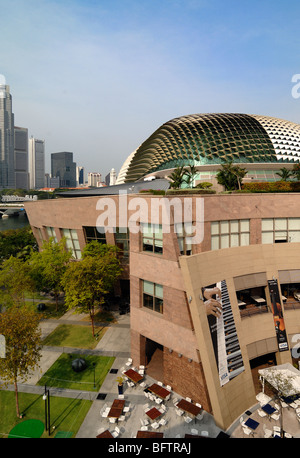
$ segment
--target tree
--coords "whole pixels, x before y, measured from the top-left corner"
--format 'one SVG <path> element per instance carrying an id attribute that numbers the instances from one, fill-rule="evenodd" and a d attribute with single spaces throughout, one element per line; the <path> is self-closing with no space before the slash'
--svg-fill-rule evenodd
<path id="1" fill-rule="evenodd" d="M 290 170 L 285 167 L 282 167 L 279 172 L 276 172 L 276 176 L 277 175 L 282 179 L 279 181 L 288 181 L 290 177 L 292 177 L 294 175 L 293 170 Z"/>
<path id="2" fill-rule="evenodd" d="M 25 306 L 21 307 L 14 305 L 5 312 L 0 314 L 0 334 L 5 337 L 5 357 L 0 359 L 0 376 L 4 385 L 13 384 L 15 389 L 16 401 L 16 412 L 18 417 L 20 416 L 18 394 L 18 381 L 20 378 L 23 382 L 27 380 L 32 370 L 37 366 L 41 356 L 41 331 L 39 325 L 40 316 L 32 310 Z"/>
<path id="3" fill-rule="evenodd" d="M 185 166 L 179 166 L 174 169 L 174 170 L 170 175 L 169 177 L 171 182 L 170 187 L 174 189 L 179 189 L 184 182 L 184 176 L 186 171 L 184 167 Z"/>
<path id="4" fill-rule="evenodd" d="M 241 182 L 247 173 L 246 169 L 241 167 L 238 165 L 233 165 L 232 160 L 222 164 L 221 169 L 217 172 L 216 176 L 218 183 L 224 186 L 226 190 L 230 191 L 231 190 L 241 189 Z"/>
<path id="5" fill-rule="evenodd" d="M 3 260 L 7 259 L 11 256 L 19 257 L 23 259 L 29 259 L 32 250 L 35 251 L 37 250 L 37 245 L 35 237 L 34 237 L 30 226 L 21 229 L 9 230 L 0 232 L 0 265 Z"/>
<path id="6" fill-rule="evenodd" d="M 25 302 L 25 291 L 34 291 L 34 283 L 30 274 L 29 262 L 12 256 L 3 262 L 0 271 L 0 303 L 10 306 L 15 303 L 19 305 Z"/>
<path id="7" fill-rule="evenodd" d="M 63 237 L 59 242 L 55 242 L 52 236 L 49 241 L 45 241 L 40 252 L 33 253 L 30 259 L 30 268 L 32 277 L 36 283 L 36 288 L 40 291 L 45 289 L 53 292 L 56 302 L 56 309 L 58 309 L 58 298 L 62 288 L 62 279 L 68 265 L 72 257 L 72 251 L 67 249 L 66 250 L 65 240 Z"/>
<path id="8" fill-rule="evenodd" d="M 293 178 L 294 176 L 297 181 L 300 181 L 300 163 L 296 163 L 298 164 L 294 164 L 292 171 L 293 176 Z"/>
<path id="9" fill-rule="evenodd" d="M 70 263 L 63 277 L 62 282 L 65 292 L 65 303 L 69 309 L 75 308 L 78 313 L 89 313 L 92 326 L 92 334 L 94 337 L 94 321 L 96 309 L 101 307 L 104 302 L 104 296 L 111 291 L 122 270 L 119 259 L 117 257 L 117 247 L 99 243 L 95 241 L 88 244 L 83 252 L 82 258 L 79 262 Z"/>

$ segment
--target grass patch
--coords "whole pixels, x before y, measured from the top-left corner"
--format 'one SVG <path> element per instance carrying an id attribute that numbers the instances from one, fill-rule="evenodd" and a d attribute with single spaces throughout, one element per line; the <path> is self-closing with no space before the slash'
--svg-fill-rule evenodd
<path id="1" fill-rule="evenodd" d="M 36 419 L 45 422 L 45 403 L 40 395 L 24 393 L 19 393 L 19 398 L 20 412 L 25 414 L 23 419 L 17 418 L 16 414 L 15 393 L 11 391 L 0 391 L 0 433 L 2 438 L 6 438 L 13 427 L 23 421 L 30 419 Z M 57 432 L 62 431 L 71 431 L 74 439 L 93 402 L 86 400 L 74 399 L 58 397 L 52 397 L 50 391 L 50 411 L 51 437 L 54 437 Z M 49 437 L 48 432 L 44 431 L 41 437 L 45 438 Z M 51 428 L 55 425 L 55 431 Z"/>
<path id="2" fill-rule="evenodd" d="M 75 325 L 61 324 L 50 334 L 43 340 L 43 345 L 52 346 L 60 346 L 80 348 L 91 349 L 95 348 L 98 342 L 103 336 L 106 331 L 106 327 L 95 327 L 95 337 L 93 337 L 91 327 L 82 325 Z"/>
<path id="3" fill-rule="evenodd" d="M 69 354 L 63 353 L 54 363 L 42 377 L 39 381 L 37 385 L 44 385 L 62 388 L 74 389 L 86 391 L 99 391 L 100 388 L 116 357 L 96 356 L 91 355 Z M 81 358 L 85 360 L 86 364 L 86 368 L 80 372 L 75 372 L 72 368 L 72 361 L 77 358 Z M 95 388 L 94 385 L 94 373 L 95 375 Z"/>

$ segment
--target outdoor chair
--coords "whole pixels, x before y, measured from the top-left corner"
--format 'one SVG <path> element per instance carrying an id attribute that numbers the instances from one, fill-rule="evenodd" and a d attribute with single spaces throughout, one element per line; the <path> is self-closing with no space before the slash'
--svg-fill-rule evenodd
<path id="1" fill-rule="evenodd" d="M 192 402 L 191 398 L 187 397 L 185 398 L 188 402 Z"/>
<path id="2" fill-rule="evenodd" d="M 166 389 L 170 391 L 172 391 L 172 387 L 170 385 L 166 385 Z"/>
<path id="3" fill-rule="evenodd" d="M 143 425 L 142 427 L 141 425 L 141 430 L 143 431 L 147 431 L 148 430 L 148 426 Z"/>
<path id="4" fill-rule="evenodd" d="M 125 406 L 123 409 L 123 412 L 129 412 L 130 409 L 129 406 Z"/>
<path id="5" fill-rule="evenodd" d="M 167 424 L 167 420 L 166 420 L 163 418 L 159 420 L 159 424 L 163 426 Z"/>
<path id="6" fill-rule="evenodd" d="M 273 434 L 271 430 L 267 429 L 265 429 L 264 434 L 264 438 L 271 438 Z"/>
<path id="7" fill-rule="evenodd" d="M 155 422 L 151 424 L 152 428 L 154 429 L 158 429 L 160 425 L 159 424 L 158 422 Z"/>
<path id="8" fill-rule="evenodd" d="M 196 406 L 199 406 L 197 407 L 202 408 L 202 405 L 196 402 Z"/>
<path id="9" fill-rule="evenodd" d="M 116 423 L 116 418 L 109 417 L 109 422 L 112 423 Z"/>
<path id="10" fill-rule="evenodd" d="M 157 381 L 157 383 L 159 386 L 163 386 L 163 383 L 161 381 Z"/>
<path id="11" fill-rule="evenodd" d="M 208 437 L 209 435 L 208 431 L 203 430 L 203 431 L 200 432 L 200 435 L 204 437 Z"/>
<path id="12" fill-rule="evenodd" d="M 178 416 L 182 416 L 184 413 L 184 411 L 178 408 L 175 410 L 175 411 Z"/>
<path id="13" fill-rule="evenodd" d="M 196 435 L 198 435 L 199 431 L 198 433 L 198 430 L 194 429 L 191 429 L 191 434 Z"/>
<path id="14" fill-rule="evenodd" d="M 160 398 L 155 398 L 155 402 L 158 404 L 160 404 L 164 401 Z"/>
<path id="15" fill-rule="evenodd" d="M 280 416 L 279 414 L 275 412 L 275 414 L 274 412 L 271 416 L 272 419 L 276 421 L 279 420 Z"/>
<path id="16" fill-rule="evenodd" d="M 267 415 L 266 412 L 262 411 L 264 410 L 258 409 L 257 411 L 259 416 L 261 417 L 265 417 Z"/>
<path id="17" fill-rule="evenodd" d="M 186 416 L 185 415 L 184 420 L 186 423 L 190 423 L 192 420 L 192 418 L 188 416 Z"/>
<path id="18" fill-rule="evenodd" d="M 121 415 L 118 419 L 118 422 L 126 420 L 125 419 L 125 415 Z"/>
<path id="19" fill-rule="evenodd" d="M 120 431 L 118 427 L 115 427 L 114 431 L 112 431 L 112 434 L 114 438 L 118 437 L 120 433 Z"/>

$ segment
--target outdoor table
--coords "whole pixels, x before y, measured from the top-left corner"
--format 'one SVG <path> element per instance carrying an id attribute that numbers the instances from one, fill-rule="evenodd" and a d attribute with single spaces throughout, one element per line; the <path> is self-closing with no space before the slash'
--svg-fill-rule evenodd
<path id="1" fill-rule="evenodd" d="M 177 407 L 180 409 L 184 410 L 185 412 L 189 413 L 195 417 L 201 412 L 201 408 L 192 403 L 191 403 L 185 399 L 181 399 L 177 404 Z"/>
<path id="2" fill-rule="evenodd" d="M 130 369 L 126 371 L 125 370 L 124 375 L 127 377 L 135 383 L 137 383 L 143 379 L 144 377 L 140 374 L 134 370 L 132 369 Z"/>
<path id="3" fill-rule="evenodd" d="M 147 415 L 151 420 L 155 420 L 157 418 L 161 415 L 162 415 L 162 412 L 160 411 L 155 407 L 154 407 L 144 413 L 148 414 Z"/>
<path id="4" fill-rule="evenodd" d="M 108 417 L 119 418 L 123 410 L 125 402 L 125 400 L 115 399 L 108 414 Z"/>
<path id="5" fill-rule="evenodd" d="M 263 411 L 265 411 L 269 416 L 273 414 L 276 410 L 276 409 L 269 404 L 267 404 L 261 407 Z"/>
<path id="6" fill-rule="evenodd" d="M 139 430 L 137 433 L 136 439 L 137 438 L 163 438 L 164 436 L 165 435 L 161 432 L 149 431 L 145 431 Z"/>
<path id="7" fill-rule="evenodd" d="M 113 438 L 113 436 L 109 430 L 106 430 L 104 431 L 95 437 L 98 438 Z"/>
<path id="8" fill-rule="evenodd" d="M 255 430 L 259 425 L 259 423 L 253 419 L 252 418 L 248 418 L 246 422 L 245 420 L 245 425 L 252 429 L 253 430 Z"/>
<path id="9" fill-rule="evenodd" d="M 156 395 L 163 399 L 165 399 L 170 395 L 170 391 L 169 391 L 165 388 L 155 383 L 148 387 L 148 390 L 155 394 Z"/>

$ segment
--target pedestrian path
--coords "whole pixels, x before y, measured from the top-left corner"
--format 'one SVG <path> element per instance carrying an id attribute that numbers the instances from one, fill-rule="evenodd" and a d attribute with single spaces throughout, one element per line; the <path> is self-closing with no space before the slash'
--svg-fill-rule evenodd
<path id="1" fill-rule="evenodd" d="M 118 386 L 115 378 L 121 374 L 120 369 L 124 367 L 130 355 L 130 314 L 121 315 L 117 314 L 117 322 L 108 325 L 107 330 L 94 350 L 86 350 L 78 348 L 43 346 L 40 363 L 40 368 L 33 373 L 26 383 L 18 385 L 19 392 L 26 392 L 43 394 L 45 387 L 36 385 L 37 382 L 62 353 L 92 354 L 114 356 L 115 360 L 110 370 L 115 369 L 118 373 L 109 372 L 106 377 L 98 393 L 87 391 L 51 388 L 51 396 L 57 396 L 92 400 L 92 405 L 81 426 L 76 436 L 78 438 L 95 438 L 101 428 L 109 428 L 109 422 L 100 416 L 100 411 L 104 404 L 110 405 L 118 395 Z M 182 418 L 178 417 L 171 399 L 167 404 L 167 411 L 165 415 L 168 424 L 161 428 L 165 437 L 173 438 L 178 437 L 184 437 L 185 432 L 191 434 L 191 429 L 197 429 L 200 433 L 207 430 L 209 437 L 216 437 L 222 430 L 216 426 L 212 415 L 205 412 L 202 421 L 193 421 L 193 426 L 186 424 Z M 121 433 L 120 437 L 127 438 L 134 437 L 141 426 L 140 420 L 144 415 L 143 405 L 147 402 L 142 387 L 126 388 L 124 392 L 126 404 L 130 406 L 130 415 L 120 427 Z M 90 323 L 82 321 L 85 316 L 75 314 L 69 311 L 58 320 L 46 320 L 41 322 L 42 339 L 54 330 L 58 325 L 67 323 L 88 324 Z M 146 385 L 152 384 L 155 380 L 146 374 L 145 379 Z M 13 386 L 7 388 L 13 390 Z"/>

